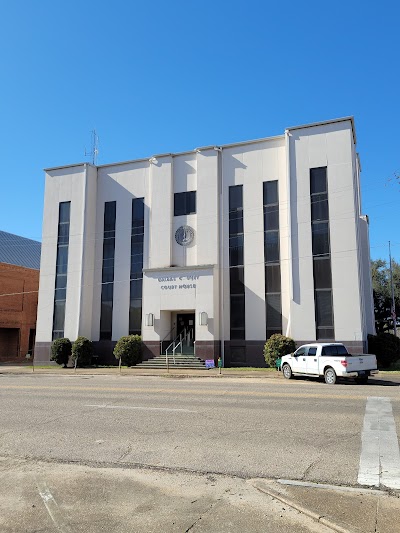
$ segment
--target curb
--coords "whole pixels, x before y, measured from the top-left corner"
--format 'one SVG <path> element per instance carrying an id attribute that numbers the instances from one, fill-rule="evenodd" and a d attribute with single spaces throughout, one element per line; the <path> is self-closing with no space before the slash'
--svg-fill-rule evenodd
<path id="1" fill-rule="evenodd" d="M 262 379 L 282 379 L 282 375 L 278 373 L 269 372 L 257 374 L 239 373 L 235 374 L 227 373 L 216 374 L 216 373 L 209 374 L 205 370 L 200 374 L 165 372 L 160 373 L 156 372 L 155 373 L 147 371 L 143 372 L 136 372 L 133 370 L 130 372 L 122 371 L 121 373 L 116 370 L 111 372 L 106 369 L 79 369 L 75 372 L 71 369 L 56 370 L 48 369 L 37 369 L 33 372 L 31 369 L 27 370 L 19 369 L 9 369 L 0 366 L 0 375 L 33 375 L 38 374 L 42 375 L 71 376 L 89 376 L 104 375 L 113 376 L 154 377 L 177 378 L 210 378 L 219 379 L 223 378 Z"/>
<path id="2" fill-rule="evenodd" d="M 351 530 L 343 527 L 336 523 L 335 523 L 321 515 L 312 511 L 309 509 L 302 506 L 293 500 L 283 495 L 279 492 L 269 487 L 265 481 L 257 480 L 250 480 L 251 484 L 258 490 L 278 500 L 310 518 L 319 523 L 325 526 L 338 533 L 351 533 Z"/>

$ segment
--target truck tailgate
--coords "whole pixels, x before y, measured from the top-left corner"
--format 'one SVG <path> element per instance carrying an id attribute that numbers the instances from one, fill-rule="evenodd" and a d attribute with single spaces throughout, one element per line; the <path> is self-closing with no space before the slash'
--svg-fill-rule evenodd
<path id="1" fill-rule="evenodd" d="M 346 370 L 348 372 L 356 372 L 366 370 L 373 370 L 377 369 L 377 363 L 375 355 L 365 354 L 360 355 L 346 356 L 347 365 Z"/>

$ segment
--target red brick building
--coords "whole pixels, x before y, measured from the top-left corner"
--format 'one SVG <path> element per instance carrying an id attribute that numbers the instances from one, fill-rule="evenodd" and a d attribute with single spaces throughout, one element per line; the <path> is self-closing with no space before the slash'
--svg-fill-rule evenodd
<path id="1" fill-rule="evenodd" d="M 24 362 L 27 352 L 32 353 L 35 339 L 39 278 L 40 243 L 0 231 L 0 362 Z"/>

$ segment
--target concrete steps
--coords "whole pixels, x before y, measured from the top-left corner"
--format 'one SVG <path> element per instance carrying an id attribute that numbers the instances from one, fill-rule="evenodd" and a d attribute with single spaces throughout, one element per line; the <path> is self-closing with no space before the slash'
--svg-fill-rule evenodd
<path id="1" fill-rule="evenodd" d="M 205 362 L 193 355 L 189 354 L 176 354 L 174 359 L 171 355 L 168 355 L 168 366 L 175 369 L 179 368 L 202 369 L 206 370 Z M 136 368 L 167 368 L 166 355 L 160 355 L 136 365 Z"/>

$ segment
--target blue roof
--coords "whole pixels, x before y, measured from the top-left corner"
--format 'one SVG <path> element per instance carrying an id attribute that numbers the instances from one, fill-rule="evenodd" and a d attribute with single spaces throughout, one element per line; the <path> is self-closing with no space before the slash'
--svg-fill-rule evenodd
<path id="1" fill-rule="evenodd" d="M 0 263 L 5 263 L 24 267 L 39 270 L 40 266 L 41 244 L 40 242 L 5 232 L 0 230 Z"/>

